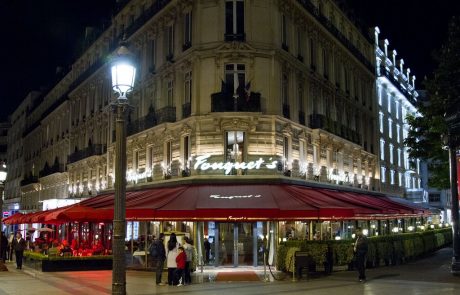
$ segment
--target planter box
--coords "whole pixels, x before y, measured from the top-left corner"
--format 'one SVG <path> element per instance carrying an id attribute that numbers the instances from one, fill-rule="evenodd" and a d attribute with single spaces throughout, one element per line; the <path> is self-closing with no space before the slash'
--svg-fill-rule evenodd
<path id="1" fill-rule="evenodd" d="M 38 271 L 46 272 L 65 271 L 73 271 L 96 270 L 112 270 L 112 258 L 98 258 L 90 259 L 86 257 L 83 259 L 78 257 L 71 259 L 44 259 L 42 260 L 29 257 L 24 257 L 24 264 Z"/>

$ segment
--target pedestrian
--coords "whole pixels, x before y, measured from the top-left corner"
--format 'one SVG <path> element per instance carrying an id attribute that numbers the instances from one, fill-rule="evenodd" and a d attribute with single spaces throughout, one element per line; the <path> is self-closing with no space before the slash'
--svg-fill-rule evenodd
<path id="1" fill-rule="evenodd" d="M 9 254 L 8 256 L 10 257 L 8 257 L 10 261 L 13 261 L 13 248 L 12 243 L 14 239 L 14 234 L 15 233 L 11 232 L 9 237 L 8 240 L 8 250 Z"/>
<path id="2" fill-rule="evenodd" d="M 1 251 L 0 256 L 3 262 L 4 263 L 5 263 L 7 251 L 8 243 L 7 237 L 6 237 L 4 232 L 2 230 L 0 238 L 1 247 Z"/>
<path id="3" fill-rule="evenodd" d="M 151 246 L 150 245 L 149 253 L 151 256 L 153 260 L 153 264 L 155 269 L 156 275 L 156 284 L 160 286 L 164 286 L 165 285 L 162 281 L 162 276 L 164 265 L 164 263 L 166 259 L 166 253 L 164 243 L 164 233 L 160 233 L 158 239 L 154 240 Z"/>
<path id="4" fill-rule="evenodd" d="M 193 245 L 193 241 L 190 238 L 186 237 L 185 242 L 183 246 L 185 251 L 186 256 L 185 275 L 185 280 L 184 284 L 191 284 L 191 270 L 192 272 L 194 253 L 195 249 Z"/>
<path id="5" fill-rule="evenodd" d="M 12 242 L 12 246 L 15 253 L 16 259 L 17 269 L 22 269 L 23 255 L 23 253 L 26 248 L 26 242 L 22 237 L 21 233 L 19 232 L 17 232 L 16 237 Z"/>
<path id="6" fill-rule="evenodd" d="M 368 251 L 368 242 L 367 237 L 363 234 L 362 229 L 358 227 L 356 230 L 356 240 L 354 244 L 354 250 L 356 261 L 356 265 L 359 275 L 358 279 L 360 282 L 364 282 L 366 280 L 365 271 L 366 256 Z"/>
<path id="7" fill-rule="evenodd" d="M 204 244 L 206 264 L 209 264 L 210 256 L 211 245 L 207 238 L 204 239 Z"/>
<path id="8" fill-rule="evenodd" d="M 168 279 L 168 285 L 172 286 L 173 285 L 177 285 L 177 281 L 175 275 L 177 267 L 176 258 L 178 254 L 178 249 L 179 243 L 177 242 L 177 238 L 175 233 L 171 233 L 170 238 L 167 244 L 167 257 Z"/>
<path id="9" fill-rule="evenodd" d="M 179 247 L 178 248 L 178 254 L 176 258 L 177 269 L 176 270 L 176 277 L 178 282 L 177 286 L 181 286 L 185 285 L 185 276 L 186 258 L 186 254 L 184 249 L 185 248 L 181 246 Z"/>

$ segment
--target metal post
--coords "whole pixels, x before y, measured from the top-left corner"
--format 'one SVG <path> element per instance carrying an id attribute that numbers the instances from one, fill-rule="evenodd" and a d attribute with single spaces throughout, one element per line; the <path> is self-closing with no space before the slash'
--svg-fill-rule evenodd
<path id="1" fill-rule="evenodd" d="M 456 144 L 451 143 L 449 147 L 450 172 L 451 194 L 452 201 L 451 202 L 451 217 L 452 221 L 453 241 L 453 253 L 451 269 L 452 274 L 456 275 L 460 274 L 460 236 L 459 213 L 459 204 L 457 182 L 456 152 Z"/>
<path id="2" fill-rule="evenodd" d="M 125 250 L 124 240 L 126 235 L 126 215 L 125 211 L 126 183 L 126 138 L 125 113 L 128 104 L 120 101 L 120 99 L 116 105 L 117 118 L 116 116 L 116 156 L 115 179 L 115 190 L 113 230 L 113 260 L 112 283 L 112 294 L 126 294 L 126 273 Z"/>
<path id="3" fill-rule="evenodd" d="M 3 219 L 3 197 L 4 187 L 4 183 L 0 181 L 0 210 L 2 215 L 0 217 L 0 235 L 3 228 L 2 217 Z M 3 255 L 2 243 L 0 243 L 0 271 L 8 271 L 7 267 L 6 266 L 3 261 L 4 258 Z M 1 239 L 6 238 L 4 239 L 8 238 L 6 236 L 6 234 L 4 238 L 3 235 Z"/>

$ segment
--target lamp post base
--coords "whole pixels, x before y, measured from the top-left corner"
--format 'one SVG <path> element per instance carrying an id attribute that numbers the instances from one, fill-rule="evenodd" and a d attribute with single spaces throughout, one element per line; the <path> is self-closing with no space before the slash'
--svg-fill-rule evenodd
<path id="1" fill-rule="evenodd" d="M 451 268 L 451 272 L 453 275 L 460 276 L 460 259 L 453 257 L 452 260 Z"/>

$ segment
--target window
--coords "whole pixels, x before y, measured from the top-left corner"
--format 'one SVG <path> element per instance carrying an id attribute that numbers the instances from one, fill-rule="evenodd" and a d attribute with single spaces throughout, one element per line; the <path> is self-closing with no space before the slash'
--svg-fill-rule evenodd
<path id="1" fill-rule="evenodd" d="M 384 183 L 386 182 L 386 176 L 385 178 L 386 168 L 382 166 L 381 169 L 381 182 Z"/>
<path id="2" fill-rule="evenodd" d="M 429 202 L 440 202 L 441 200 L 441 195 L 437 193 L 430 193 L 429 196 Z"/>
<path id="3" fill-rule="evenodd" d="M 382 105 L 382 88 L 383 87 L 379 86 L 377 92 L 378 90 L 378 102 L 381 107 Z"/>
<path id="4" fill-rule="evenodd" d="M 192 16 L 191 12 L 189 12 L 184 15 L 184 39 L 183 50 L 185 50 L 191 47 L 192 41 Z"/>
<path id="5" fill-rule="evenodd" d="M 316 61 L 315 54 L 316 54 L 315 50 L 315 46 L 316 46 L 313 38 L 310 38 L 310 66 L 312 70 L 315 70 L 316 68 Z"/>
<path id="6" fill-rule="evenodd" d="M 288 36 L 287 23 L 287 19 L 285 15 L 283 13 L 281 21 L 282 28 L 281 29 L 282 48 L 286 50 L 288 50 Z"/>
<path id="7" fill-rule="evenodd" d="M 392 122 L 393 122 L 391 118 L 389 118 L 388 121 L 388 134 L 389 138 L 392 138 Z"/>
<path id="8" fill-rule="evenodd" d="M 289 169 L 288 164 L 290 160 L 290 141 L 289 137 L 285 136 L 284 135 L 283 144 L 283 165 L 284 170 L 288 170 Z"/>
<path id="9" fill-rule="evenodd" d="M 302 30 L 299 26 L 297 29 L 297 49 L 298 59 L 301 61 L 303 61 L 303 37 Z"/>
<path id="10" fill-rule="evenodd" d="M 329 63 L 326 49 L 323 49 L 322 52 L 323 70 L 323 76 L 327 79 L 329 76 Z"/>
<path id="11" fill-rule="evenodd" d="M 397 134 L 396 135 L 398 144 L 400 141 L 400 130 L 401 126 L 398 124 L 396 126 L 396 130 Z"/>
<path id="12" fill-rule="evenodd" d="M 281 89 L 282 93 L 281 92 L 282 98 L 282 102 L 284 105 L 288 105 L 289 104 L 288 93 L 288 86 L 289 82 L 288 79 L 288 75 L 285 73 L 283 73 L 282 78 L 282 85 Z"/>
<path id="13" fill-rule="evenodd" d="M 190 138 L 189 136 L 185 136 L 182 138 L 183 152 L 182 158 L 183 162 L 183 169 L 186 170 L 190 169 L 190 162 L 189 164 L 190 158 Z"/>
<path id="14" fill-rule="evenodd" d="M 399 119 L 399 102 L 397 101 L 395 101 L 395 113 L 396 119 Z"/>
<path id="15" fill-rule="evenodd" d="M 385 148 L 385 142 L 382 138 L 380 141 L 380 156 L 381 160 L 384 160 Z"/>
<path id="16" fill-rule="evenodd" d="M 401 149 L 399 148 L 398 147 L 397 152 L 398 156 L 397 154 L 398 158 L 398 166 L 401 166 L 402 162 L 401 155 Z"/>
<path id="17" fill-rule="evenodd" d="M 390 181 L 392 182 L 390 182 L 393 186 L 395 183 L 395 172 L 394 170 L 390 170 Z"/>
<path id="18" fill-rule="evenodd" d="M 226 64 L 225 67 L 225 80 L 226 92 L 230 94 L 236 94 L 237 92 L 237 88 L 240 87 L 245 87 L 245 65 L 243 64 Z"/>
<path id="19" fill-rule="evenodd" d="M 174 92 L 174 85 L 173 80 L 169 80 L 167 83 L 167 105 L 169 106 L 173 106 Z"/>
<path id="20" fill-rule="evenodd" d="M 185 73 L 184 82 L 184 87 L 185 103 L 187 104 L 191 103 L 192 93 L 192 73 L 193 72 L 189 71 Z"/>
<path id="21" fill-rule="evenodd" d="M 403 173 L 401 172 L 398 173 L 399 179 L 398 178 L 399 181 L 398 183 L 400 187 L 401 186 L 403 185 Z"/>
<path id="22" fill-rule="evenodd" d="M 383 124 L 383 120 L 384 114 L 381 112 L 379 112 L 379 129 L 382 134 L 383 132 L 383 128 L 384 128 Z"/>
<path id="23" fill-rule="evenodd" d="M 225 148 L 226 146 L 225 155 L 225 161 L 234 163 L 237 162 L 243 162 L 245 154 L 245 133 L 242 131 L 226 131 L 226 137 Z M 233 167 L 231 174 L 235 175 L 237 172 Z"/>
<path id="24" fill-rule="evenodd" d="M 154 39 L 151 39 L 148 45 L 148 54 L 147 58 L 148 64 L 148 69 L 150 73 L 154 73 L 155 69 L 156 59 L 155 57 L 156 53 L 156 43 Z"/>
<path id="25" fill-rule="evenodd" d="M 299 82 L 298 87 L 298 92 L 297 90 L 298 96 L 298 106 L 300 111 L 303 112 L 304 112 L 304 107 L 303 92 L 302 83 Z"/>
<path id="26" fill-rule="evenodd" d="M 391 113 L 392 97 L 389 95 L 387 96 L 388 100 L 388 113 Z"/>
<path id="27" fill-rule="evenodd" d="M 174 25 L 171 25 L 167 27 L 167 32 L 166 36 L 167 42 L 167 54 L 166 59 L 171 62 L 174 55 Z"/>
<path id="28" fill-rule="evenodd" d="M 147 160 L 149 164 L 148 163 L 148 167 L 152 170 L 153 170 L 154 164 L 154 151 L 153 146 L 149 146 L 147 152 Z"/>
<path id="29" fill-rule="evenodd" d="M 172 162 L 172 141 L 169 141 L 165 143 L 165 157 L 166 173 L 170 173 L 171 166 Z"/>
<path id="30" fill-rule="evenodd" d="M 240 41 L 244 40 L 244 0 L 227 0 L 225 8 L 225 15 L 226 19 L 225 20 L 226 31 L 225 38 L 226 41 L 234 41 L 232 40 Z"/>
<path id="31" fill-rule="evenodd" d="M 394 149 L 393 144 L 389 144 L 390 159 L 390 163 L 393 164 L 393 159 L 394 159 L 393 155 L 393 151 Z"/>
<path id="32" fill-rule="evenodd" d="M 135 150 L 137 151 L 134 151 L 133 164 L 133 169 L 136 173 L 139 169 L 139 150 Z"/>

